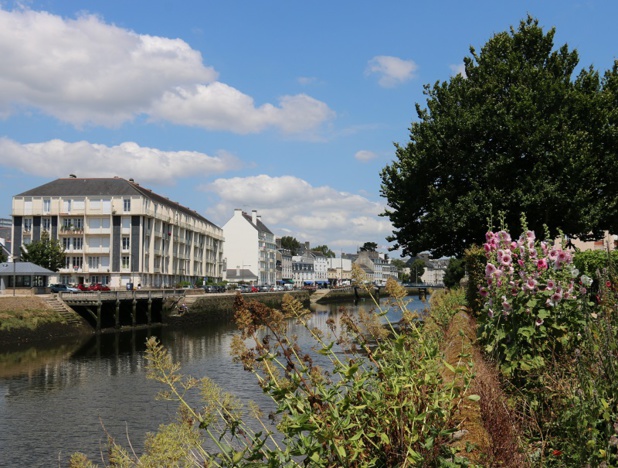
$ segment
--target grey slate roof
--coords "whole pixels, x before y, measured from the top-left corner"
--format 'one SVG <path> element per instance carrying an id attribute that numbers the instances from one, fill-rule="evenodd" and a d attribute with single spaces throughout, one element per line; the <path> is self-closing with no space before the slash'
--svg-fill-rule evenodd
<path id="1" fill-rule="evenodd" d="M 245 219 L 260 232 L 266 232 L 272 234 L 274 234 L 262 223 L 263 222 L 259 219 L 256 220 L 256 224 L 254 224 L 252 220 L 252 216 L 244 212 L 242 214 Z"/>
<path id="2" fill-rule="evenodd" d="M 12 276 L 13 274 L 22 276 L 25 275 L 48 276 L 55 274 L 53 271 L 47 269 L 30 262 L 5 262 L 0 264 L 0 276 Z"/>
<path id="3" fill-rule="evenodd" d="M 199 219 L 209 224 L 214 225 L 212 222 L 200 215 L 195 211 L 181 205 L 180 204 L 140 186 L 132 180 L 127 180 L 119 177 L 109 178 L 84 178 L 71 177 L 67 178 L 60 178 L 40 186 L 19 194 L 15 197 L 50 197 L 59 196 L 63 197 L 96 196 L 127 196 L 136 195 L 143 196 L 150 199 L 154 202 L 164 205 L 183 213 Z"/>

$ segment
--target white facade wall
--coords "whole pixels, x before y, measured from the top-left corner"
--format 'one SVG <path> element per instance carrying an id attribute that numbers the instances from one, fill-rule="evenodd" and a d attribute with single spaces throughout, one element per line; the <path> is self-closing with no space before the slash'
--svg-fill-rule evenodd
<path id="1" fill-rule="evenodd" d="M 321 281 L 328 282 L 328 259 L 324 256 L 318 255 L 314 257 L 314 275 L 315 281 Z"/>
<path id="2" fill-rule="evenodd" d="M 260 230 L 258 226 L 264 226 L 255 209 L 250 216 L 239 209 L 235 209 L 233 217 L 222 227 L 225 238 L 225 254 L 227 269 L 249 269 L 258 279 L 258 284 L 265 284 L 274 285 L 276 281 L 276 247 L 274 234 L 266 230 Z"/>
<path id="3" fill-rule="evenodd" d="M 140 284 L 144 287 L 172 287 L 182 282 L 193 283 L 205 276 L 222 279 L 223 230 L 200 217 L 194 217 L 178 204 L 166 204 L 139 193 L 139 187 L 130 195 L 114 195 L 114 187 L 126 190 L 127 186 L 136 187 L 132 182 L 117 178 L 107 184 L 105 179 L 75 179 L 75 183 L 86 187 L 90 183 L 101 184 L 111 192 L 105 195 L 87 196 L 13 196 L 12 213 L 14 219 L 13 236 L 19 245 L 36 241 L 45 230 L 65 248 L 66 262 L 57 277 L 51 277 L 49 281 L 64 283 L 102 283 L 121 290 L 129 283 Z M 60 179 L 52 183 L 62 185 L 67 183 Z"/>
<path id="4" fill-rule="evenodd" d="M 224 254 L 228 270 L 235 269 L 248 269 L 259 278 L 259 252 L 258 233 L 257 229 L 253 226 L 244 218 L 242 210 L 236 209 L 232 218 L 222 227 L 225 239 Z"/>

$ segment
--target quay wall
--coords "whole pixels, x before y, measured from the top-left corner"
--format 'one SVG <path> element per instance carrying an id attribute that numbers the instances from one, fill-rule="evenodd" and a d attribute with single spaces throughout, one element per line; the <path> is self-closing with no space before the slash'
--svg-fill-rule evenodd
<path id="1" fill-rule="evenodd" d="M 234 304 L 237 294 L 233 293 L 215 294 L 217 293 L 195 296 L 188 296 L 183 300 L 186 305 L 186 312 L 178 315 L 178 306 L 182 304 L 175 302 L 168 302 L 165 307 L 163 321 L 166 325 L 181 325 L 181 326 L 206 323 L 214 321 L 228 320 L 232 320 L 234 315 Z M 290 294 L 300 301 L 307 307 L 310 301 L 310 291 L 299 290 L 301 291 L 258 293 L 245 293 L 241 295 L 245 301 L 255 300 L 268 306 L 274 308 L 280 308 L 285 294 Z"/>

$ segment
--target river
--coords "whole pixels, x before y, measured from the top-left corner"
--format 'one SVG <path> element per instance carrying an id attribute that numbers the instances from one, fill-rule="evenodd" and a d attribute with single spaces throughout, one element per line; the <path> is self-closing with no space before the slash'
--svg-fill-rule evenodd
<path id="1" fill-rule="evenodd" d="M 208 376 L 224 389 L 234 393 L 242 400 L 252 400 L 264 408 L 273 407 L 270 399 L 262 393 L 252 374 L 243 370 L 241 365 L 234 363 L 230 354 L 231 338 L 238 332 L 232 323 L 226 321 L 188 330 L 161 327 L 144 330 L 99 335 L 83 343 L 33 347 L 0 354 L 0 467 L 36 467 L 67 466 L 71 454 L 78 451 L 87 454 L 95 463 L 102 464 L 100 454 L 104 452 L 108 433 L 125 447 L 131 446 L 139 453 L 146 433 L 156 431 L 159 424 L 171 422 L 176 414 L 177 404 L 155 399 L 157 392 L 163 389 L 161 385 L 146 378 L 145 342 L 148 336 L 156 336 L 182 366 L 182 372 L 197 377 Z M 336 320 L 341 313 L 342 304 L 312 306 L 312 325 L 326 330 L 326 320 L 331 317 Z M 290 332 L 298 334 L 300 344 L 310 346 L 311 342 L 304 330 L 292 324 Z M 342 305 L 354 311 L 373 308 L 369 300 Z M 427 305 L 411 297 L 409 309 L 424 309 Z M 396 322 L 398 316 L 394 313 L 389 317 Z"/>

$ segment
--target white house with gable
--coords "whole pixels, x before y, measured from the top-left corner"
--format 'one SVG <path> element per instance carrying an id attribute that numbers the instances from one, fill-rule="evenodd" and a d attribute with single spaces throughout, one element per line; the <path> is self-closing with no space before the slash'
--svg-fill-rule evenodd
<path id="1" fill-rule="evenodd" d="M 257 283 L 273 285 L 276 283 L 276 240 L 274 235 L 262 221 L 256 210 L 252 210 L 250 215 L 239 209 L 235 209 L 233 217 L 222 227 L 225 240 L 224 255 L 226 259 L 226 280 L 236 282 L 253 282 L 257 277 Z"/>

